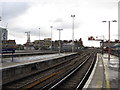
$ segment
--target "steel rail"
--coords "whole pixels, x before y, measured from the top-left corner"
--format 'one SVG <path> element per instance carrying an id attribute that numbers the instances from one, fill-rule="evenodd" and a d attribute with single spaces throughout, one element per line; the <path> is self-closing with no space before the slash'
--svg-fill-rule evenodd
<path id="1" fill-rule="evenodd" d="M 82 89 L 86 81 L 87 78 L 88 80 L 89 75 L 90 75 L 95 63 L 95 60 L 96 58 L 94 54 L 93 60 L 91 64 L 86 73 L 80 82 L 75 90 L 79 90 Z"/>
<path id="2" fill-rule="evenodd" d="M 52 66 L 44 70 L 33 74 L 29 76 L 29 77 L 44 71 L 43 72 L 51 69 L 54 68 L 63 64 L 64 64 L 72 60 L 73 60 L 79 56 L 76 56 L 74 58 L 70 58 L 70 59 L 69 58 L 62 62 L 59 63 L 55 65 Z M 21 85 L 21 86 L 17 87 L 18 89 L 24 87 L 24 85 Z M 27 84 L 31 83 L 32 81 L 28 83 L 25 83 L 26 86 Z M 37 80 L 33 80 L 33 82 Z M 22 78 L 22 79 L 25 79 L 25 78 Z M 84 53 L 83 53 L 84 54 Z M 83 56 L 84 56 L 84 55 Z M 21 80 L 21 79 L 20 79 Z M 14 83 L 14 82 L 13 82 Z M 9 84 L 9 83 L 8 83 Z M 6 84 L 5 84 L 6 85 Z"/>
<path id="3" fill-rule="evenodd" d="M 69 58 L 63 62 L 61 62 L 58 64 L 51 67 L 45 70 L 49 70 L 57 66 L 60 66 L 60 65 L 64 64 L 70 61 L 75 59 L 75 58 L 78 58 L 78 56 L 74 57 L 74 58 L 71 58 L 70 59 Z M 56 75 L 61 72 L 58 71 L 57 72 L 53 72 L 54 73 L 48 74 L 48 76 L 43 76 L 44 78 L 42 80 L 39 81 L 42 82 L 45 80 L 49 79 L 50 78 Z M 17 87 L 17 89 L 25 87 L 26 85 L 28 85 L 34 82 L 38 82 L 39 80 L 36 79 L 36 80 L 31 81 L 32 81 L 23 85 L 19 86 L 19 87 Z M 86 54 L 86 53 L 83 53 L 81 58 L 85 57 L 89 53 Z M 31 88 L 34 87 L 35 85 L 39 83 L 36 83 L 35 85 L 32 85 L 31 87 L 28 87 L 28 88 Z M 38 73 L 35 73 L 35 74 L 38 74 Z M 42 72 L 44 72 L 43 70 Z M 39 79 L 41 79 L 39 78 Z"/>
<path id="4" fill-rule="evenodd" d="M 91 56 L 91 55 L 87 57 L 84 61 L 85 62 L 83 62 L 75 69 L 70 73 L 57 83 L 56 84 L 49 88 L 49 90 L 51 90 L 58 86 L 58 85 L 64 81 L 73 74 L 84 65 Z"/>
<path id="5" fill-rule="evenodd" d="M 21 88 L 29 88 L 29 89 L 32 88 L 38 84 L 52 77 L 55 76 L 60 73 L 60 70 L 62 71 L 61 69 L 63 69 L 65 66 L 62 67 L 60 70 L 57 70 L 54 72 L 50 74 L 48 76 L 45 76 L 41 81 L 41 77 L 40 80 L 35 80 L 27 84 L 26 84 L 26 86 L 23 86 Z M 85 54 L 81 58 L 85 57 L 88 54 Z M 74 57 L 72 60 L 76 59 Z M 56 72 L 59 72 L 59 73 Z M 66 65 L 67 66 L 67 65 Z M 49 76 L 50 76 L 50 77 Z M 48 77 L 49 77 L 49 78 Z M 30 85 L 29 85 L 30 84 Z"/>

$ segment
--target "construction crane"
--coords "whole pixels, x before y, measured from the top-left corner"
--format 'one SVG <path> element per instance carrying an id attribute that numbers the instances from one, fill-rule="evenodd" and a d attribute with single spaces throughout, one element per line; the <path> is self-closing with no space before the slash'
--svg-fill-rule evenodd
<path id="1" fill-rule="evenodd" d="M 27 38 L 26 49 L 28 52 L 28 48 L 30 43 L 30 31 L 28 32 L 24 32 L 27 33 Z"/>
<path id="2" fill-rule="evenodd" d="M 27 33 L 27 43 L 30 43 L 30 31 L 28 32 L 24 32 Z"/>

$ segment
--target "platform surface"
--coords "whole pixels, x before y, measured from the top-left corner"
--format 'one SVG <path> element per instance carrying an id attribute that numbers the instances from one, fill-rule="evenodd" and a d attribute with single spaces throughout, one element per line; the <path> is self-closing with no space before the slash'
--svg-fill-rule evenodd
<path id="1" fill-rule="evenodd" d="M 17 57 L 13 58 L 13 60 L 12 62 L 12 58 L 4 58 L 3 57 L 4 61 L 3 63 L 0 63 L 0 69 L 8 68 L 13 67 L 20 66 L 21 65 L 28 64 L 32 63 L 45 61 L 48 60 L 52 60 L 53 59 L 62 57 L 74 54 L 76 53 L 61 53 L 60 55 L 58 54 L 53 54 L 43 55 L 31 56 L 21 57 Z"/>
<path id="2" fill-rule="evenodd" d="M 107 54 L 101 55 L 102 54 L 97 54 L 97 58 L 96 63 L 92 72 L 89 78 L 84 87 L 84 89 L 91 90 L 98 88 L 100 89 L 98 90 L 102 90 L 104 87 L 104 89 L 108 89 L 111 90 L 116 89 L 120 90 L 118 79 L 119 79 L 119 70 L 118 72 L 119 68 L 119 58 L 115 56 L 111 55 L 110 58 L 110 60 L 108 60 L 108 56 Z"/>

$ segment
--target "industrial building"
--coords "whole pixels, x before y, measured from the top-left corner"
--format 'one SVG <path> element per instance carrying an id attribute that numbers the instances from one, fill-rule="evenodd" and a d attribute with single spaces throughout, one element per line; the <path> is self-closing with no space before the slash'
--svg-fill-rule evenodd
<path id="1" fill-rule="evenodd" d="M 8 32 L 6 28 L 4 28 L 0 27 L 0 54 L 2 51 L 2 40 L 7 40 L 8 36 Z"/>
<path id="2" fill-rule="evenodd" d="M 8 32 L 6 28 L 4 28 L 0 27 L 0 40 L 7 40 L 8 38 Z"/>
<path id="3" fill-rule="evenodd" d="M 16 43 L 15 40 L 8 40 L 8 32 L 7 28 L 4 28 L 0 27 L 0 53 L 7 53 L 13 51 L 15 52 L 16 47 Z"/>

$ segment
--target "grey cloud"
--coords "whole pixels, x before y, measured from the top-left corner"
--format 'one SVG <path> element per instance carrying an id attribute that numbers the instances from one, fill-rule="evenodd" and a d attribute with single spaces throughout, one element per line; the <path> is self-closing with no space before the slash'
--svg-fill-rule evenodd
<path id="1" fill-rule="evenodd" d="M 29 30 L 26 29 L 17 27 L 18 28 L 8 28 L 8 33 L 11 35 L 16 37 L 16 36 L 20 38 L 23 38 L 21 37 L 25 36 L 25 32 Z"/>
<path id="2" fill-rule="evenodd" d="M 64 22 L 62 23 L 61 23 L 54 28 L 58 29 L 57 28 L 70 29 L 72 28 L 72 23 L 68 22 Z M 75 29 L 79 28 L 80 24 L 81 23 L 76 22 L 74 23 L 74 27 Z"/>
<path id="3" fill-rule="evenodd" d="M 53 21 L 55 23 L 59 22 L 63 22 L 63 19 L 61 18 L 59 18 Z"/>
<path id="4" fill-rule="evenodd" d="M 42 29 L 44 30 L 40 30 L 40 37 L 50 37 L 50 32 L 46 31 L 48 30 Z M 39 31 L 36 31 L 36 32 L 33 30 L 31 30 L 31 35 L 35 36 L 39 36 Z"/>
<path id="5" fill-rule="evenodd" d="M 24 29 L 26 28 L 10 28 L 9 30 L 8 28 L 8 33 L 9 31 L 10 35 L 20 37 L 18 38 L 22 38 L 27 35 L 24 33 L 30 31 L 31 36 L 38 36 L 39 38 L 39 30 L 38 30 L 34 28 L 30 28 L 32 29 L 28 28 Z M 43 27 L 44 28 L 40 29 L 40 37 L 50 37 L 50 32 L 48 32 L 48 30 Z M 19 32 L 19 33 L 18 34 L 18 32 Z"/>
<path id="6" fill-rule="evenodd" d="M 93 5 L 95 7 L 100 7 L 106 9 L 104 8 L 109 9 L 111 9 L 112 7 L 112 9 L 118 6 L 117 5 L 117 4 L 119 0 L 113 0 L 115 1 L 111 0 L 102 0 L 104 1 L 100 0 L 100 1 L 93 0 L 92 6 Z"/>
<path id="7" fill-rule="evenodd" d="M 8 20 L 20 15 L 26 11 L 30 6 L 30 3 L 26 2 L 0 2 L 3 4 L 1 5 L 2 11 L 2 17 L 3 19 L 8 21 Z"/>
<path id="8" fill-rule="evenodd" d="M 73 22 L 71 20 L 67 20 L 62 18 L 58 18 L 55 20 L 51 22 L 56 26 L 53 28 L 57 29 L 60 28 L 67 29 L 71 29 L 72 28 Z M 80 25 L 84 23 L 83 22 L 75 20 L 74 21 L 74 27 L 75 29 L 79 28 Z"/>

